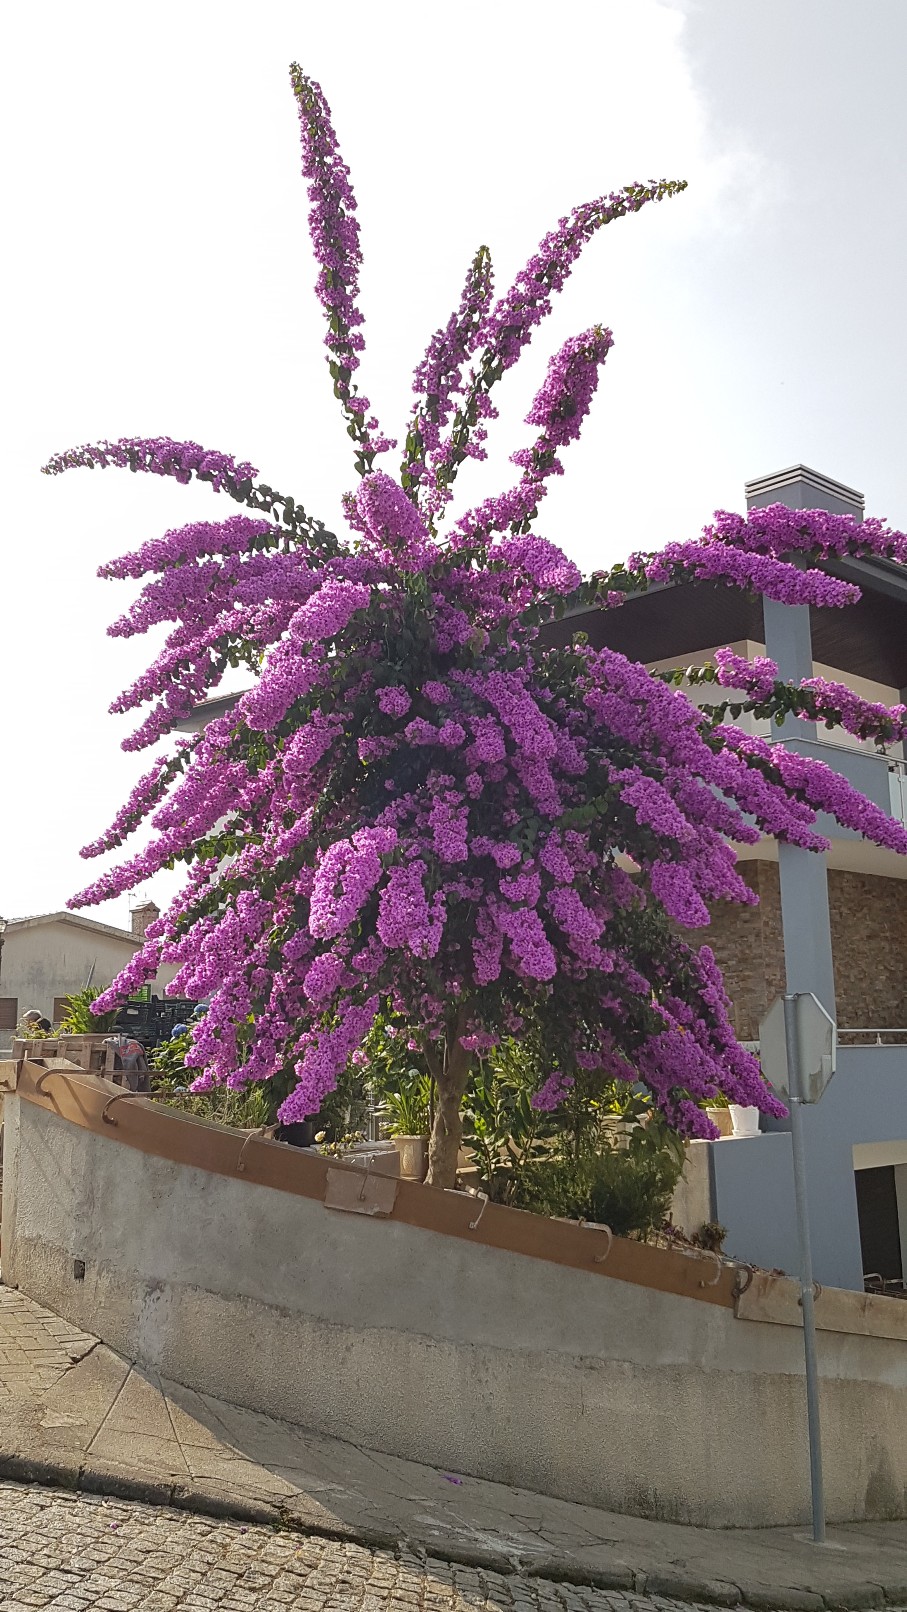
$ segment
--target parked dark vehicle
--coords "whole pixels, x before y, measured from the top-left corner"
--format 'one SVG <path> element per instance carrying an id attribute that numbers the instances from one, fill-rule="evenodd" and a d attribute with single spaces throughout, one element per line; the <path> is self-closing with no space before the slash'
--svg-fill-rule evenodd
<path id="1" fill-rule="evenodd" d="M 126 1034 L 141 1043 L 147 1053 L 151 1052 L 160 1044 L 170 1039 L 175 1026 L 188 1023 L 195 1012 L 196 1002 L 187 999 L 152 997 L 149 1002 L 128 1001 L 120 1011 L 115 1027 L 117 1031 Z"/>

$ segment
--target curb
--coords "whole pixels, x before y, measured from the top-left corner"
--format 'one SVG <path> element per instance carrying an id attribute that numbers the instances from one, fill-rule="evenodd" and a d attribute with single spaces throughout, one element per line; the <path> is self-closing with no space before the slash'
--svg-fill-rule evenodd
<path id="1" fill-rule="evenodd" d="M 41 1485 L 187 1511 L 202 1515 L 280 1528 L 304 1537 L 323 1538 L 402 1555 L 483 1569 L 507 1577 L 519 1577 L 730 1608 L 744 1606 L 756 1612 L 859 1612 L 866 1608 L 907 1608 L 907 1582 L 869 1583 L 816 1592 L 780 1586 L 776 1589 L 697 1577 L 669 1569 L 641 1573 L 620 1562 L 600 1568 L 555 1555 L 527 1558 L 486 1547 L 436 1542 L 430 1548 L 391 1530 L 359 1525 L 309 1523 L 288 1507 L 207 1492 L 175 1481 L 144 1479 L 80 1463 L 0 1453 L 0 1480 Z"/>

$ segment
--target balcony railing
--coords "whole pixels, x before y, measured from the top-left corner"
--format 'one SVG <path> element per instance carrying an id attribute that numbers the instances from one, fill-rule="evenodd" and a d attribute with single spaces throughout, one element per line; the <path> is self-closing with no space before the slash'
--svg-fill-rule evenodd
<path id="1" fill-rule="evenodd" d="M 838 1027 L 838 1047 L 863 1047 L 907 1045 L 907 1027 Z M 740 1042 L 743 1048 L 758 1057 L 760 1053 L 760 1041 L 754 1040 Z"/>
<path id="2" fill-rule="evenodd" d="M 863 1028 L 839 1027 L 838 1034 L 839 1045 L 864 1046 L 902 1045 L 907 1044 L 907 1028 L 887 1027 L 869 1027 Z"/>
<path id="3" fill-rule="evenodd" d="M 898 757 L 881 753 L 868 744 L 860 746 L 836 743 L 818 734 L 815 738 L 800 738 L 794 735 L 772 736 L 773 742 L 793 745 L 800 752 L 824 761 L 897 821 L 907 824 L 907 761 Z M 841 830 L 827 824 L 824 829 L 834 837 L 842 836 Z M 844 830 L 843 838 L 853 837 L 852 832 Z"/>

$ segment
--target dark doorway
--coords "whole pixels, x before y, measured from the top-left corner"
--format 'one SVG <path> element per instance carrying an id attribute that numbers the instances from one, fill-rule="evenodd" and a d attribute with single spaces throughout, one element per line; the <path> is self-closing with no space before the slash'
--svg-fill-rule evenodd
<path id="1" fill-rule="evenodd" d="M 893 1165 L 857 1170 L 855 1174 L 860 1237 L 864 1275 L 877 1274 L 887 1281 L 900 1281 L 904 1276 L 900 1239 L 895 1171 Z"/>

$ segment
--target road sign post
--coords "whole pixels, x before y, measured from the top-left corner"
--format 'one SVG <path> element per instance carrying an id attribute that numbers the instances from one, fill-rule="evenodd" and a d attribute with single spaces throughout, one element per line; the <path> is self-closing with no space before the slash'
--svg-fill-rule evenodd
<path id="1" fill-rule="evenodd" d="M 819 1101 L 835 1070 L 837 1047 L 836 1025 L 812 993 L 788 993 L 776 999 L 760 1026 L 760 1052 L 763 1070 L 775 1088 L 789 1099 L 794 1184 L 799 1248 L 801 1303 L 803 1321 L 813 1540 L 819 1544 L 825 1543 L 826 1533 L 815 1315 L 802 1105 Z"/>
<path id="2" fill-rule="evenodd" d="M 784 997 L 785 1038 L 788 1068 L 793 1168 L 800 1260 L 801 1305 L 803 1321 L 813 1541 L 824 1544 L 826 1533 L 814 1300 L 814 1294 L 802 1114 L 802 1080 L 797 1016 L 798 998 L 792 994 Z"/>

